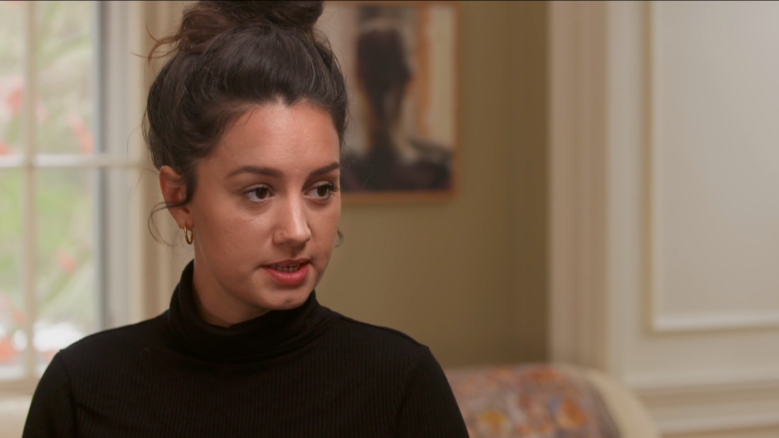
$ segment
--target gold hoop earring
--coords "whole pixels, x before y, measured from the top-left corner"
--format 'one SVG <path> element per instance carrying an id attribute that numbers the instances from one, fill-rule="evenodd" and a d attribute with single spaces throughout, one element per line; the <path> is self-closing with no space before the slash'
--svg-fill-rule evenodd
<path id="1" fill-rule="evenodd" d="M 188 229 L 187 225 L 184 225 L 184 229 L 185 237 L 186 242 L 191 245 L 193 242 L 193 237 L 194 239 L 193 232 L 191 229 Z"/>

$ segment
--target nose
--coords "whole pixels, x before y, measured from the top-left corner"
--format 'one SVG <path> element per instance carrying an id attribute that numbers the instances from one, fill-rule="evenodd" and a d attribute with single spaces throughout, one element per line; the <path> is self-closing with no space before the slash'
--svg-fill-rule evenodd
<path id="1" fill-rule="evenodd" d="M 312 237 L 303 200 L 298 197 L 289 197 L 283 201 L 279 207 L 280 209 L 276 227 L 273 236 L 273 240 L 274 244 L 283 246 L 298 247 L 305 245 Z"/>

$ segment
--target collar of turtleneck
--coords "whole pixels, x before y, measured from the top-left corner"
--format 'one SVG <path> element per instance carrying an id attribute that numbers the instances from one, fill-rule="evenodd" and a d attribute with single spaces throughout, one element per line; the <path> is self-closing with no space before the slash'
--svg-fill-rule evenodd
<path id="1" fill-rule="evenodd" d="M 168 325 L 176 348 L 205 360 L 223 362 L 254 362 L 269 359 L 292 352 L 301 348 L 317 337 L 334 317 L 333 313 L 318 303 L 313 291 L 304 304 L 297 308 L 289 310 L 274 310 L 254 319 L 226 328 L 209 324 L 202 319 L 196 307 L 193 284 L 194 262 L 190 262 L 183 271 L 180 281 L 173 294 L 168 315 Z"/>

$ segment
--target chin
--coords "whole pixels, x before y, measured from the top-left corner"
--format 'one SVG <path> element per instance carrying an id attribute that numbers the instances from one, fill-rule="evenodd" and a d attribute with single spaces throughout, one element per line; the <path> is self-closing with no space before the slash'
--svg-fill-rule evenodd
<path id="1" fill-rule="evenodd" d="M 290 310 L 299 307 L 305 303 L 313 290 L 313 287 L 306 286 L 304 287 L 297 288 L 290 290 L 276 290 L 272 292 L 262 300 L 265 304 L 262 306 L 270 310 Z"/>

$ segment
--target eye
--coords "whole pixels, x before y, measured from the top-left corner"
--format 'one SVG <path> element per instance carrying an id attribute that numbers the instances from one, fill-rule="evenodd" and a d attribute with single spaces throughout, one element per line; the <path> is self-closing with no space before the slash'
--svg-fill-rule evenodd
<path id="1" fill-rule="evenodd" d="M 327 199 L 331 197 L 333 193 L 338 191 L 338 187 L 331 183 L 327 183 L 316 186 L 308 192 L 312 197 L 319 200 L 323 200 Z"/>
<path id="2" fill-rule="evenodd" d="M 256 202 L 262 202 L 266 200 L 270 195 L 270 189 L 264 186 L 260 186 L 252 189 L 247 192 L 246 195 L 251 201 Z"/>

